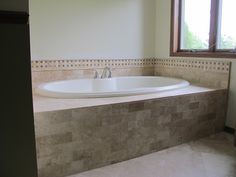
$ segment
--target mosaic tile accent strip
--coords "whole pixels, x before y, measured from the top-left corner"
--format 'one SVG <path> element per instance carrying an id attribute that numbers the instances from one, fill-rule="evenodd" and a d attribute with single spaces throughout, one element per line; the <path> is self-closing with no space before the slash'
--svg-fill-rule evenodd
<path id="1" fill-rule="evenodd" d="M 229 72 L 230 68 L 230 62 L 226 61 L 220 61 L 205 59 L 183 58 L 160 59 L 156 58 L 149 59 L 95 59 L 89 60 L 91 59 L 77 60 L 33 60 L 31 63 L 32 71 L 39 71 L 62 70 L 71 70 L 80 69 L 99 68 L 103 68 L 107 66 L 114 68 L 140 67 L 148 67 L 156 65 L 158 67 L 184 68 L 203 70 L 205 71 L 224 72 L 224 73 Z"/>
<path id="2" fill-rule="evenodd" d="M 147 154 L 203 137 L 222 131 L 225 123 L 227 102 L 227 90 L 218 90 L 209 92 L 163 98 L 134 102 L 73 109 L 58 111 L 35 113 L 35 126 L 39 177 L 61 177 L 115 163 Z"/>
<path id="3" fill-rule="evenodd" d="M 159 59 L 156 61 L 156 65 L 157 67 L 176 68 L 181 68 L 199 70 L 208 71 L 219 72 L 228 73 L 230 70 L 230 66 L 231 62 L 227 61 L 220 61 L 205 59 L 183 58 L 185 59 L 181 58 L 176 59 L 170 58 L 172 59 Z"/>
<path id="4" fill-rule="evenodd" d="M 105 59 L 95 59 L 91 60 L 87 59 L 81 60 L 35 60 L 31 62 L 32 71 L 39 71 L 58 70 L 69 70 L 82 69 L 99 68 L 103 68 L 107 66 L 111 67 L 112 68 L 118 68 L 137 67 L 147 67 L 154 66 L 156 61 L 157 60 L 153 58 L 153 59 Z"/>

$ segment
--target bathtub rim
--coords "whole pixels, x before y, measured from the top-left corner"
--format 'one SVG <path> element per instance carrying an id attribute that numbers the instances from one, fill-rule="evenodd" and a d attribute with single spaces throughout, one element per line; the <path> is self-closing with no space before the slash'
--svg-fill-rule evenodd
<path id="1" fill-rule="evenodd" d="M 103 81 L 115 79 L 126 78 L 131 78 L 129 79 L 136 78 L 159 78 L 170 79 L 175 80 L 181 82 L 179 83 L 174 85 L 158 87 L 142 87 L 134 89 L 130 89 L 122 90 L 114 92 L 115 91 L 107 92 L 92 92 L 94 93 L 89 92 L 85 92 L 81 93 L 73 92 L 68 93 L 60 91 L 50 91 L 45 89 L 45 87 L 49 84 L 61 83 L 69 81 L 73 81 L 84 80 L 84 81 L 89 80 L 94 80 L 90 78 L 73 79 L 65 80 L 61 80 L 43 83 L 39 85 L 35 88 L 35 93 L 39 96 L 52 98 L 59 99 L 76 99 L 97 98 L 107 98 L 118 97 L 133 96 L 137 95 L 150 94 L 159 92 L 163 92 L 172 90 L 179 89 L 190 86 L 192 84 L 191 83 L 185 80 L 177 78 L 172 77 L 158 76 L 125 76 L 121 77 L 117 77 L 101 79 L 94 79 L 98 81 L 100 80 Z"/>

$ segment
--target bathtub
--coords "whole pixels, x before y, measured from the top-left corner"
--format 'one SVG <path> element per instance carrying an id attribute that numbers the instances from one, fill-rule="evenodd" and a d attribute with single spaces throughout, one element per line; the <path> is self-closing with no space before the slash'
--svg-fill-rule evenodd
<path id="1" fill-rule="evenodd" d="M 102 79 L 86 79 L 68 80 L 58 81 L 46 83 L 40 85 L 35 89 L 36 93 L 42 96 L 57 98 L 70 98 L 68 99 L 77 98 L 89 98 L 106 97 L 123 96 L 143 94 L 153 93 L 163 91 L 182 88 L 191 85 L 187 81 L 179 79 L 174 78 L 151 76 L 135 76 L 133 77 L 118 77 Z"/>

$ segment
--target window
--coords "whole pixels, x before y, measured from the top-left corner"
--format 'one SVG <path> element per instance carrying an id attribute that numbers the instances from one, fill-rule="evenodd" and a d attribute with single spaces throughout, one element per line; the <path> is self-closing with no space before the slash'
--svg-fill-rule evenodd
<path id="1" fill-rule="evenodd" d="M 227 57 L 236 58 L 236 24 L 234 20 L 236 16 L 236 0 L 172 0 L 172 22 L 171 37 L 171 41 L 170 56 L 180 56 L 213 57 Z"/>

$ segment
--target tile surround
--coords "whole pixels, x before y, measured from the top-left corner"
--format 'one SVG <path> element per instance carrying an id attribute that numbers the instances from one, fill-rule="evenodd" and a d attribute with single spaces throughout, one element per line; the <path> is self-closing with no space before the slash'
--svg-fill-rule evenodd
<path id="1" fill-rule="evenodd" d="M 156 65 L 155 66 L 155 75 L 161 76 L 174 77 L 181 78 L 187 80 L 192 84 L 194 85 L 198 85 L 213 88 L 226 88 L 226 90 L 229 86 L 229 79 L 230 73 L 231 63 L 226 60 L 219 61 L 206 59 L 201 59 L 203 60 L 191 58 L 186 59 L 184 59 L 178 58 L 180 59 L 162 59 L 158 60 Z"/>
<path id="2" fill-rule="evenodd" d="M 96 68 L 92 68 L 88 69 L 84 69 L 68 70 L 55 70 L 49 71 L 51 70 L 32 72 L 32 76 L 33 88 L 34 88 L 39 84 L 45 82 L 47 82 L 59 80 L 76 79 L 83 78 L 93 78 L 94 76 L 95 71 L 93 70 Z M 133 67 L 129 68 L 113 68 L 111 69 L 112 73 L 112 76 L 136 76 L 140 75 L 149 76 L 154 75 L 154 67 Z M 99 75 L 101 75 L 102 71 L 102 69 L 95 69 L 98 71 Z"/>
<path id="3" fill-rule="evenodd" d="M 223 60 L 219 61 L 207 59 L 183 58 L 162 59 L 158 58 L 152 58 L 150 59 L 103 59 L 97 59 L 89 60 L 91 59 L 77 60 L 33 60 L 31 63 L 32 69 L 32 73 L 33 87 L 34 87 L 43 82 L 47 82 L 51 81 L 67 79 L 86 78 L 92 78 L 96 69 L 101 74 L 102 70 L 105 66 L 109 66 L 112 70 L 113 76 L 123 76 L 146 75 L 159 75 L 175 77 L 180 77 L 185 79 L 195 84 L 198 84 L 204 86 L 224 88 L 228 88 L 228 80 L 230 69 L 230 62 Z"/>
<path id="4" fill-rule="evenodd" d="M 216 133 L 222 131 L 224 127 L 227 101 L 227 90 L 217 90 L 210 92 L 155 99 L 128 103 L 113 104 L 100 106 L 83 108 L 79 108 L 57 111 L 35 113 L 35 121 L 36 139 L 39 177 L 60 177 L 115 163 L 140 156 L 166 148 Z"/>
<path id="5" fill-rule="evenodd" d="M 76 101 L 70 99 L 67 104 L 64 100 L 48 99 L 33 97 L 35 102 L 48 106 L 44 101 L 55 106 L 47 111 L 41 107 L 35 113 L 35 120 L 38 166 L 39 168 L 39 177 L 60 177 L 107 165 L 143 155 L 209 135 L 223 130 L 225 119 L 227 100 L 227 92 L 230 69 L 230 62 L 224 60 L 220 61 L 205 59 L 183 59 L 179 58 L 167 59 L 150 59 L 82 60 L 37 60 L 32 61 L 32 70 L 33 88 L 40 83 L 64 79 L 89 78 L 93 77 L 95 68 L 100 74 L 103 68 L 107 66 L 111 67 L 113 76 L 148 75 L 157 75 L 183 78 L 195 85 L 216 88 L 203 91 L 198 91 L 180 94 L 172 92 L 167 95 L 161 96 L 155 95 L 150 98 L 140 96 L 139 100 L 135 97 L 124 99 L 115 99 L 109 104 L 99 104 L 92 106 L 86 103 L 87 106 L 78 107 L 72 106 L 69 103 L 76 105 Z M 62 103 L 65 104 L 63 108 L 57 109 Z M 100 102 L 104 102 L 110 101 L 105 99 L 100 99 Z M 82 104 L 84 100 L 76 100 Z"/>

